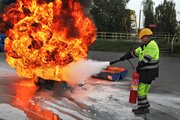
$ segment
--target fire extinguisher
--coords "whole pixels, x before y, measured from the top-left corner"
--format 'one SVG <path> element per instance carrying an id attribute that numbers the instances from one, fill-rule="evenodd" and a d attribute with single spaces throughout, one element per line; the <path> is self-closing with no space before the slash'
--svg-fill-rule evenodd
<path id="1" fill-rule="evenodd" d="M 132 78 L 130 88 L 129 102 L 129 103 L 136 104 L 138 90 L 139 80 L 139 73 L 135 71 L 134 73 L 133 71 Z"/>

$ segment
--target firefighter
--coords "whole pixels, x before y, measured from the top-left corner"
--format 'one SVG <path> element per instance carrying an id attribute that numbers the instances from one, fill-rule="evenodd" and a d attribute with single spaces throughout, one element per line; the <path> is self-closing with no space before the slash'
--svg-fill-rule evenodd
<path id="1" fill-rule="evenodd" d="M 139 62 L 136 68 L 136 71 L 139 73 L 140 77 L 138 88 L 138 98 L 137 96 L 138 102 L 138 108 L 136 109 L 132 109 L 132 113 L 133 111 L 136 115 L 141 114 L 149 113 L 150 112 L 148 108 L 150 107 L 150 104 L 147 98 L 148 97 L 148 93 L 150 89 L 152 81 L 155 80 L 156 76 L 157 78 L 158 76 L 159 65 L 158 67 L 159 59 L 159 48 L 157 44 L 154 39 L 152 39 L 153 32 L 150 29 L 146 28 L 145 28 L 140 31 L 139 38 L 143 44 L 139 46 L 139 47 L 132 51 L 128 53 L 127 53 L 119 59 L 120 61 L 129 60 L 127 59 L 138 57 Z"/>

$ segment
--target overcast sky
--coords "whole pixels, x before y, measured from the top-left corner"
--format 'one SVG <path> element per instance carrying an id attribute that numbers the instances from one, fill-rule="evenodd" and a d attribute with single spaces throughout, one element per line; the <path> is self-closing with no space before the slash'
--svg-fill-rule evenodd
<path id="1" fill-rule="evenodd" d="M 139 14 L 140 8 L 143 9 L 143 6 L 142 8 L 141 4 L 143 0 L 129 0 L 131 1 L 127 4 L 127 8 L 134 10 L 135 10 L 136 14 L 137 24 L 139 27 L 138 23 L 139 25 Z M 180 21 L 180 0 L 171 0 L 175 2 L 176 6 L 176 11 L 178 12 L 177 15 L 177 20 Z M 155 3 L 154 8 L 158 6 L 159 4 L 163 3 L 164 0 L 153 0 Z M 141 28 L 143 23 L 143 22 L 141 22 Z M 144 18 L 142 16 L 141 14 L 141 18 Z M 142 19 L 140 20 L 142 21 Z"/>

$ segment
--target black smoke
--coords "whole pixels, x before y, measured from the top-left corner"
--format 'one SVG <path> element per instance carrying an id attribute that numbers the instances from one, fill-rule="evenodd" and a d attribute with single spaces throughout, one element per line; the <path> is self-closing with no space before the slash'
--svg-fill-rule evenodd
<path id="1" fill-rule="evenodd" d="M 80 3 L 83 7 L 85 14 L 89 16 L 89 8 L 91 7 L 92 1 L 93 0 L 73 0 Z"/>

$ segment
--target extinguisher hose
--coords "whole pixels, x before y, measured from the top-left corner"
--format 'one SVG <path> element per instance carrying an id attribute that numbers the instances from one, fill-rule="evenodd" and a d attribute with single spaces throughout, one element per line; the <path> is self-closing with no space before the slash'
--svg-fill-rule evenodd
<path id="1" fill-rule="evenodd" d="M 129 59 L 128 61 L 130 64 L 133 70 L 135 70 L 135 69 L 131 61 Z"/>

